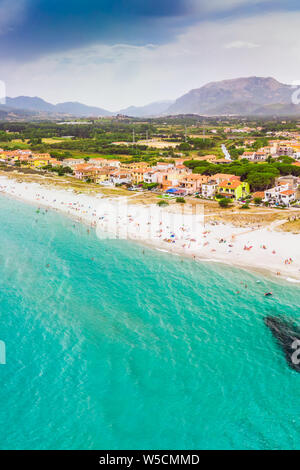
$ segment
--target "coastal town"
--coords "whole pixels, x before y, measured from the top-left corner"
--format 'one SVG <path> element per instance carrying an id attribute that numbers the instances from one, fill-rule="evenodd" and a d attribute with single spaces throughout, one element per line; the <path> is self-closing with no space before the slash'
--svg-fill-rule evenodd
<path id="1" fill-rule="evenodd" d="M 300 134 L 297 122 L 266 122 L 261 126 L 237 122 L 227 128 L 223 122 L 204 126 L 185 119 L 162 123 L 145 122 L 119 117 L 92 124 L 81 120 L 67 124 L 30 123 L 26 124 L 5 124 L 0 132 L 0 193 L 36 205 L 38 215 L 49 209 L 61 212 L 94 230 L 99 237 L 125 238 L 148 245 L 159 251 L 189 256 L 198 261 L 207 259 L 238 266 L 263 270 L 297 283 L 300 277 L 298 234 L 300 230 Z"/>
<path id="2" fill-rule="evenodd" d="M 256 141 L 245 137 L 243 144 L 243 151 L 238 158 L 233 159 L 223 143 L 222 148 L 225 158 L 214 154 L 186 156 L 178 150 L 180 143 L 174 148 L 166 141 L 153 139 L 147 142 L 148 146 L 157 147 L 164 145 L 166 150 L 172 150 L 172 156 L 164 158 L 152 164 L 142 160 L 132 162 L 115 158 L 93 157 L 81 157 L 56 158 L 50 153 L 39 153 L 28 149 L 0 150 L 0 166 L 13 170 L 17 169 L 34 170 L 43 173 L 56 171 L 60 176 L 67 175 L 77 180 L 106 187 L 122 187 L 129 190 L 144 191 L 149 191 L 169 197 L 183 198 L 189 196 L 210 200 L 216 200 L 223 201 L 223 207 L 227 205 L 224 200 L 246 204 L 252 203 L 281 208 L 295 206 L 300 198 L 299 186 L 300 182 L 300 133 L 294 132 L 278 132 L 275 139 L 268 140 L 268 145 L 251 150 Z M 266 171 L 266 164 L 277 161 L 285 166 L 284 174 L 278 174 L 274 179 L 274 185 L 267 184 L 259 190 L 253 190 L 247 179 L 233 172 L 228 172 L 228 165 L 238 162 L 245 164 L 250 163 L 257 170 Z M 244 135 L 254 130 L 248 127 L 240 129 L 223 129 L 226 134 L 240 131 Z M 210 172 L 206 171 L 205 164 L 217 170 Z M 205 170 L 198 172 L 199 167 Z M 227 171 L 222 171 L 225 166 Z"/>

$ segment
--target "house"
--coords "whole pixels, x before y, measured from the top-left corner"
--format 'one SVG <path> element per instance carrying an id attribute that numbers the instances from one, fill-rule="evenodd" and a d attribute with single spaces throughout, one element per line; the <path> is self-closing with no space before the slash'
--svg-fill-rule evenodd
<path id="1" fill-rule="evenodd" d="M 276 155 L 277 151 L 277 145 L 271 145 L 264 147 L 260 150 L 263 150 L 269 157 L 269 155 L 274 156 Z"/>
<path id="2" fill-rule="evenodd" d="M 213 163 L 218 159 L 217 156 L 212 154 L 212 155 L 199 156 L 195 156 L 193 159 L 193 160 L 200 161 L 206 161 L 212 163 Z"/>
<path id="3" fill-rule="evenodd" d="M 51 164 L 51 158 L 49 154 L 49 158 L 34 157 L 34 158 L 30 160 L 30 166 L 33 168 L 41 168 L 47 165 Z"/>
<path id="4" fill-rule="evenodd" d="M 133 163 L 120 163 L 120 167 L 119 165 L 120 170 L 124 171 L 131 171 L 139 169 L 148 168 L 148 163 L 144 162 L 135 162 Z"/>
<path id="5" fill-rule="evenodd" d="M 213 174 L 213 179 L 219 184 L 224 181 L 230 180 L 235 181 L 240 181 L 240 177 L 232 174 L 226 174 L 218 173 L 214 175 Z"/>
<path id="6" fill-rule="evenodd" d="M 65 167 L 67 167 L 67 166 L 73 169 L 75 166 L 84 164 L 85 163 L 84 159 L 68 158 L 69 159 L 65 159 L 62 161 L 62 165 Z"/>
<path id="7" fill-rule="evenodd" d="M 108 166 L 113 167 L 119 169 L 121 164 L 122 163 L 118 160 L 114 159 L 108 159 L 107 162 Z"/>
<path id="8" fill-rule="evenodd" d="M 97 184 L 102 184 L 105 182 L 109 181 L 110 174 L 114 171 L 114 168 L 108 167 L 106 168 L 97 169 L 95 176 L 94 182 Z"/>
<path id="9" fill-rule="evenodd" d="M 175 165 L 176 167 L 184 164 L 184 162 L 188 159 L 186 158 L 176 158 L 175 163 Z"/>
<path id="10" fill-rule="evenodd" d="M 173 163 L 167 162 L 157 162 L 156 166 L 152 168 L 153 170 L 162 171 L 166 171 L 172 168 L 174 168 L 175 165 Z M 181 162 L 180 164 L 182 164 Z"/>
<path id="11" fill-rule="evenodd" d="M 266 161 L 269 155 L 270 154 L 263 149 L 259 149 L 255 154 L 255 156 L 254 161 L 258 162 L 262 162 Z"/>
<path id="12" fill-rule="evenodd" d="M 214 180 L 210 180 L 207 182 L 202 184 L 201 192 L 202 196 L 206 198 L 210 198 L 214 197 L 217 191 L 218 185 L 216 181 Z"/>
<path id="13" fill-rule="evenodd" d="M 296 176 L 290 175 L 285 175 L 287 176 L 282 176 L 276 179 L 276 183 L 277 185 L 282 184 L 286 184 L 288 185 L 288 189 L 294 190 L 298 189 L 298 187 L 300 183 L 300 178 Z"/>
<path id="14" fill-rule="evenodd" d="M 62 166 L 62 162 L 53 158 L 52 157 L 49 163 L 50 164 L 53 166 Z"/>
<path id="15" fill-rule="evenodd" d="M 144 182 L 148 184 L 158 183 L 157 177 L 158 173 L 156 171 L 150 170 L 151 171 L 146 171 L 144 174 Z"/>
<path id="16" fill-rule="evenodd" d="M 81 164 L 83 165 L 78 165 L 73 169 L 75 178 L 79 179 L 80 180 L 85 180 L 89 179 L 93 181 L 96 175 L 95 168 L 87 164 Z"/>
<path id="17" fill-rule="evenodd" d="M 241 159 L 247 159 L 249 161 L 256 161 L 256 152 L 250 152 L 246 151 L 242 154 Z"/>
<path id="18" fill-rule="evenodd" d="M 224 197 L 229 198 L 233 198 L 236 200 L 238 200 L 247 196 L 250 194 L 250 188 L 248 183 L 247 182 L 243 182 L 236 180 L 228 180 L 222 182 L 218 184 L 218 193 Z"/>
<path id="19" fill-rule="evenodd" d="M 90 158 L 87 163 L 92 166 L 96 168 L 102 168 L 108 164 L 108 161 L 106 159 L 100 158 Z"/>
<path id="20" fill-rule="evenodd" d="M 157 182 L 162 190 L 165 191 L 171 187 L 173 186 L 172 181 L 169 180 L 167 172 L 158 172 L 156 173 L 157 177 Z M 176 187 L 176 184 L 175 185 Z"/>
<path id="21" fill-rule="evenodd" d="M 289 145 L 281 145 L 278 147 L 277 154 L 279 156 L 288 156 L 292 157 L 294 154 L 294 148 Z"/>
<path id="22" fill-rule="evenodd" d="M 35 153 L 34 152 L 33 157 L 38 158 L 44 160 L 49 160 L 51 159 L 51 155 L 49 153 L 45 153 L 37 154 L 39 153 Z M 19 152 L 18 150 L 17 153 Z"/>
<path id="23" fill-rule="evenodd" d="M 278 198 L 279 205 L 280 204 L 287 206 L 291 206 L 289 205 L 296 200 L 296 191 L 292 190 L 286 190 L 279 193 Z"/>
<path id="24" fill-rule="evenodd" d="M 163 191 L 164 191 L 170 187 L 175 187 L 179 186 L 181 182 L 184 178 L 192 173 L 193 172 L 182 165 L 178 165 L 177 167 L 174 167 L 164 171 L 157 171 L 156 174 L 157 183 L 158 183 Z M 151 169 L 153 170 L 156 168 L 154 167 Z"/>
<path id="25" fill-rule="evenodd" d="M 255 199 L 255 198 L 259 198 L 263 200 L 265 196 L 265 193 L 262 191 L 256 191 L 258 192 L 254 192 L 252 195 L 252 198 Z"/>
<path id="26" fill-rule="evenodd" d="M 290 189 L 289 183 L 284 184 L 284 182 L 280 182 L 282 183 L 273 188 L 269 189 L 264 192 L 264 201 L 268 202 L 269 204 L 289 206 L 292 202 L 296 200 L 296 190 Z"/>
<path id="27" fill-rule="evenodd" d="M 129 172 L 131 179 L 132 184 L 138 185 L 144 182 L 144 175 L 149 172 L 150 168 L 137 168 L 130 171 Z"/>
<path id="28" fill-rule="evenodd" d="M 297 160 L 299 160 L 300 158 L 300 150 L 294 148 L 294 153 L 293 158 Z"/>
<path id="29" fill-rule="evenodd" d="M 264 201 L 269 203 L 270 204 L 279 204 L 280 200 L 279 196 L 281 192 L 286 191 L 290 189 L 288 184 L 281 183 L 272 188 L 269 189 L 264 192 Z"/>
<path id="30" fill-rule="evenodd" d="M 115 185 L 120 184 L 130 184 L 131 182 L 131 174 L 123 170 L 118 170 L 113 172 L 110 175 L 109 181 L 113 184 Z"/>
<path id="31" fill-rule="evenodd" d="M 193 194 L 197 192 L 201 192 L 202 185 L 203 183 L 207 183 L 209 179 L 209 177 L 205 175 L 195 174 L 191 174 L 182 178 L 180 182 L 180 187 L 185 189 L 187 194 Z"/>
<path id="32" fill-rule="evenodd" d="M 94 158 L 92 158 L 87 162 L 91 165 L 97 168 L 112 167 L 117 169 L 120 167 L 121 163 L 119 160 L 111 159 L 106 159 L 98 157 Z"/>

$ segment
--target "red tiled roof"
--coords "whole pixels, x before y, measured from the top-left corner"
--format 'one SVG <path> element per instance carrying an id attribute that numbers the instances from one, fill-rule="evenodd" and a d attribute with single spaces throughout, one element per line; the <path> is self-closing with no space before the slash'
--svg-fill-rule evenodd
<path id="1" fill-rule="evenodd" d="M 286 191 L 282 191 L 281 194 L 288 195 L 296 194 L 295 193 L 295 191 L 291 190 L 284 190 Z"/>
<path id="2" fill-rule="evenodd" d="M 221 182 L 219 185 L 219 187 L 224 188 L 233 189 L 237 189 L 241 184 L 241 182 L 239 181 L 234 181 L 226 180 L 228 181 Z"/>
<path id="3" fill-rule="evenodd" d="M 253 198 L 264 198 L 264 192 L 256 192 L 252 194 Z"/>

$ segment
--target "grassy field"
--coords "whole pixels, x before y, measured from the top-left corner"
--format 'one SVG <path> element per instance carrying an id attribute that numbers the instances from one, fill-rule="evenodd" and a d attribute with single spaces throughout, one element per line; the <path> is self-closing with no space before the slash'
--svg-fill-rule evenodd
<path id="1" fill-rule="evenodd" d="M 29 149 L 30 147 L 30 145 L 28 143 L 24 142 L 22 142 L 22 140 L 17 139 L 10 142 L 0 142 L 0 148 L 6 148 L 13 149 L 17 147 L 20 149 Z"/>
<path id="2" fill-rule="evenodd" d="M 57 138 L 43 138 L 42 141 L 45 144 L 50 144 L 48 145 L 60 143 L 65 141 L 69 139 Z"/>

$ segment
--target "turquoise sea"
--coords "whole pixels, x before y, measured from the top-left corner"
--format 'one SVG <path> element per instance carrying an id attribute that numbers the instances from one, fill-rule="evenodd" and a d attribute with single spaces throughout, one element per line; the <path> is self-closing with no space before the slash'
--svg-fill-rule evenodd
<path id="1" fill-rule="evenodd" d="M 289 368 L 281 351 L 262 321 L 265 315 L 286 315 L 299 322 L 300 286 L 214 263 L 200 263 L 151 250 L 127 241 L 99 240 L 94 232 L 53 211 L 36 213 L 37 208 L 0 196 L 0 339 L 6 343 L 6 365 L 0 365 L 0 449 L 300 449 L 300 374 Z M 266 299 L 263 293 L 271 289 L 275 295 Z"/>

